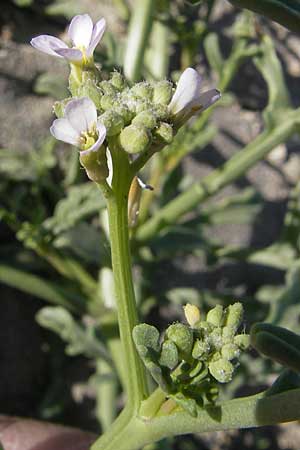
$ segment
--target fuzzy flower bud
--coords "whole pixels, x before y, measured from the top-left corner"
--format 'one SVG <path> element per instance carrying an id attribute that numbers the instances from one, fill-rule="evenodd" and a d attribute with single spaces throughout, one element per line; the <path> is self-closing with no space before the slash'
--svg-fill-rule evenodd
<path id="1" fill-rule="evenodd" d="M 156 130 L 155 128 L 154 135 L 160 143 L 163 143 L 167 145 L 171 143 L 173 139 L 173 128 L 170 124 L 163 122 L 162 121 Z"/>
<path id="2" fill-rule="evenodd" d="M 111 110 L 108 110 L 98 118 L 102 122 L 106 129 L 106 132 L 107 136 L 113 136 L 119 134 L 124 126 L 124 121 L 121 115 L 118 114 Z"/>
<path id="3" fill-rule="evenodd" d="M 155 84 L 153 92 L 153 102 L 156 103 L 160 104 L 167 105 L 169 104 L 172 97 L 172 91 L 173 91 L 172 87 L 172 83 L 166 80 L 164 80 Z"/>
<path id="4" fill-rule="evenodd" d="M 226 383 L 230 381 L 231 381 L 234 370 L 233 366 L 228 360 L 224 358 L 220 358 L 219 360 L 213 361 L 209 364 L 209 370 L 211 374 L 215 379 L 221 383 Z"/>
<path id="5" fill-rule="evenodd" d="M 155 116 L 153 112 L 150 110 L 144 110 L 135 116 L 133 120 L 132 119 L 132 124 L 139 125 L 141 125 L 145 127 L 150 130 L 151 130 L 157 125 L 157 121 Z"/>
<path id="6" fill-rule="evenodd" d="M 207 313 L 207 319 L 206 317 L 207 322 L 208 322 L 216 326 L 220 326 L 222 324 L 223 314 L 223 308 L 221 305 L 217 305 Z"/>
<path id="7" fill-rule="evenodd" d="M 167 328 L 166 333 L 167 338 L 173 342 L 178 349 L 179 353 L 184 359 L 189 360 L 192 351 L 193 341 L 193 333 L 191 329 L 185 325 L 180 323 L 176 323 L 171 325 Z"/>
<path id="8" fill-rule="evenodd" d="M 190 304 L 188 303 L 183 307 L 185 316 L 188 323 L 193 329 L 195 325 L 200 319 L 200 312 L 199 308 L 195 305 Z"/>
<path id="9" fill-rule="evenodd" d="M 143 99 L 147 99 L 151 100 L 152 98 L 153 93 L 153 89 L 149 82 L 141 82 L 136 84 L 131 88 L 131 92 L 136 96 Z"/>
<path id="10" fill-rule="evenodd" d="M 102 110 L 106 111 L 110 109 L 114 106 L 115 102 L 115 95 L 113 94 L 104 94 L 101 99 L 100 104 Z"/>
<path id="11" fill-rule="evenodd" d="M 89 97 L 93 102 L 98 110 L 101 109 L 101 100 L 103 95 L 101 91 L 92 80 L 88 80 L 80 86 L 77 91 L 77 96 L 80 97 Z"/>
<path id="12" fill-rule="evenodd" d="M 127 152 L 131 154 L 139 153 L 143 151 L 147 148 L 150 143 L 150 138 L 148 130 L 144 126 L 138 125 L 133 124 L 126 127 L 121 131 L 120 136 L 120 144 L 123 149 Z"/>
<path id="13" fill-rule="evenodd" d="M 243 316 L 243 305 L 238 302 L 231 305 L 229 305 L 225 312 L 225 325 L 228 326 L 232 327 L 235 331 L 238 329 L 242 322 Z"/>
<path id="14" fill-rule="evenodd" d="M 123 90 L 126 85 L 125 79 L 121 73 L 115 71 L 111 74 L 111 78 L 110 81 L 114 88 L 115 88 L 119 91 Z"/>

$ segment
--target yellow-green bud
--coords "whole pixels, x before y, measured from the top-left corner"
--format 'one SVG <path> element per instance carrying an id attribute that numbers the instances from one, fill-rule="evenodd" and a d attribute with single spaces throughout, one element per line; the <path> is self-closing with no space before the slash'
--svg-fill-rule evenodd
<path id="1" fill-rule="evenodd" d="M 125 77 L 124 79 L 123 75 L 116 71 L 111 74 L 111 78 L 110 81 L 113 86 L 118 90 L 120 91 L 123 90 L 126 84 L 125 81 Z"/>
<path id="2" fill-rule="evenodd" d="M 116 112 L 123 118 L 125 125 L 128 125 L 131 121 L 134 115 L 129 109 L 126 105 L 122 105 L 122 104 L 115 107 L 114 106 L 114 111 Z"/>
<path id="3" fill-rule="evenodd" d="M 231 326 L 235 331 L 238 329 L 242 322 L 243 316 L 243 306 L 241 303 L 237 302 L 227 307 L 225 313 L 225 325 L 227 326 Z"/>
<path id="4" fill-rule="evenodd" d="M 132 121 L 132 123 L 138 125 L 142 125 L 146 127 L 147 129 L 152 130 L 157 124 L 156 118 L 152 111 L 148 110 L 145 110 L 136 115 Z"/>
<path id="5" fill-rule="evenodd" d="M 154 134 L 155 138 L 157 138 L 160 143 L 163 143 L 167 145 L 171 143 L 173 139 L 173 126 L 165 122 L 161 122 L 157 129 L 155 129 Z"/>
<path id="6" fill-rule="evenodd" d="M 193 347 L 192 353 L 192 357 L 196 359 L 201 359 L 206 357 L 209 353 L 211 349 L 211 348 L 208 341 L 204 340 L 201 340 L 197 339 Z"/>
<path id="7" fill-rule="evenodd" d="M 222 329 L 222 335 L 223 343 L 228 343 L 233 341 L 235 333 L 235 329 L 229 326 L 224 326 Z"/>
<path id="8" fill-rule="evenodd" d="M 219 327 L 215 327 L 211 332 L 209 335 L 209 339 L 212 344 L 215 348 L 219 350 L 222 346 L 223 345 L 222 334 L 222 329 Z"/>
<path id="9" fill-rule="evenodd" d="M 246 350 L 250 345 L 250 336 L 246 334 L 239 334 L 241 335 L 236 335 L 233 340 L 236 345 L 242 350 Z"/>
<path id="10" fill-rule="evenodd" d="M 200 319 L 200 312 L 199 308 L 195 305 L 190 304 L 188 303 L 183 307 L 185 316 L 188 323 L 193 329 L 195 325 Z"/>
<path id="11" fill-rule="evenodd" d="M 221 358 L 220 360 L 214 361 L 209 364 L 209 370 L 211 374 L 215 379 L 221 383 L 226 383 L 230 381 L 231 381 L 233 372 L 234 370 L 233 366 L 227 359 Z"/>
<path id="12" fill-rule="evenodd" d="M 155 104 L 153 108 L 155 114 L 158 120 L 159 120 L 163 121 L 168 119 L 169 115 L 169 111 L 167 106 L 162 104 Z"/>
<path id="13" fill-rule="evenodd" d="M 109 94 L 104 94 L 101 99 L 100 105 L 103 110 L 105 111 L 113 107 L 116 101 L 116 99 L 115 95 Z"/>
<path id="14" fill-rule="evenodd" d="M 135 125 L 133 124 L 126 127 L 121 131 L 120 136 L 120 144 L 123 149 L 127 152 L 132 154 L 139 153 L 143 151 L 147 148 L 150 143 L 150 136 L 148 130 L 144 127 L 140 125 Z"/>
<path id="15" fill-rule="evenodd" d="M 106 94 L 112 95 L 116 94 L 116 89 L 112 84 L 110 81 L 104 80 L 99 83 L 99 87 L 101 88 L 105 95 Z"/>
<path id="16" fill-rule="evenodd" d="M 81 165 L 85 168 L 88 178 L 92 181 L 99 183 L 103 182 L 109 175 L 109 171 L 107 163 L 105 146 L 101 146 L 97 151 L 93 152 L 93 151 L 85 153 L 81 152 L 80 155 L 80 161 Z"/>
<path id="17" fill-rule="evenodd" d="M 221 353 L 224 358 L 230 361 L 231 360 L 238 357 L 240 355 L 240 351 L 238 347 L 238 346 L 233 343 L 228 343 L 222 347 Z"/>
<path id="18" fill-rule="evenodd" d="M 153 94 L 153 102 L 156 103 L 160 104 L 167 105 L 170 103 L 172 96 L 173 92 L 172 87 L 172 83 L 166 80 L 162 80 L 164 81 L 157 82 L 154 87 Z"/>
<path id="19" fill-rule="evenodd" d="M 124 126 L 124 121 L 122 117 L 117 113 L 111 110 L 109 110 L 100 116 L 100 119 L 106 129 L 106 135 L 109 136 L 113 136 L 120 133 L 122 129 Z"/>
<path id="20" fill-rule="evenodd" d="M 131 88 L 131 91 L 134 95 L 143 99 L 147 99 L 151 100 L 152 98 L 153 93 L 153 89 L 149 82 L 141 82 L 136 84 Z"/>
<path id="21" fill-rule="evenodd" d="M 223 308 L 221 305 L 217 305 L 207 313 L 207 317 L 206 318 L 207 322 L 208 322 L 216 326 L 221 326 L 223 317 Z"/>
<path id="22" fill-rule="evenodd" d="M 84 84 L 82 85 L 78 88 L 78 96 L 81 97 L 88 97 L 93 101 L 95 105 L 98 110 L 101 109 L 101 104 L 102 94 L 101 90 L 97 87 L 93 81 L 89 80 Z"/>
<path id="23" fill-rule="evenodd" d="M 150 108 L 151 107 L 151 103 L 149 101 L 145 100 L 136 100 L 135 103 L 135 113 L 138 114 Z"/>
<path id="24" fill-rule="evenodd" d="M 191 355 L 193 343 L 193 332 L 189 327 L 185 325 L 180 323 L 176 323 L 171 325 L 167 328 L 166 333 L 167 338 L 173 342 L 176 346 L 178 348 L 179 354 L 183 359 L 188 360 Z"/>

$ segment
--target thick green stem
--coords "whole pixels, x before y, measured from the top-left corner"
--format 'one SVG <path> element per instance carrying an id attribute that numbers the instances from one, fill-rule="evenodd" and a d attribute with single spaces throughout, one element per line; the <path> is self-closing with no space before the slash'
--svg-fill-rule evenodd
<path id="1" fill-rule="evenodd" d="M 199 182 L 194 184 L 186 191 L 157 212 L 152 218 L 139 228 L 136 235 L 137 241 L 145 241 L 149 239 L 162 229 L 174 223 L 186 213 L 197 207 L 199 203 L 205 200 L 212 195 L 244 174 L 249 169 L 262 159 L 276 146 L 283 142 L 295 132 L 299 119 L 299 110 L 296 110 L 291 113 L 287 113 L 288 118 L 271 131 L 266 131 L 233 157 L 221 167 L 215 170 Z"/>
<path id="2" fill-rule="evenodd" d="M 153 20 L 153 12 L 155 4 L 155 0 L 139 0 L 134 2 L 132 16 L 130 21 L 129 32 L 124 62 L 124 73 L 127 79 L 134 81 L 138 81 L 141 75 L 141 71 L 143 62 L 145 49 L 149 38 Z"/>

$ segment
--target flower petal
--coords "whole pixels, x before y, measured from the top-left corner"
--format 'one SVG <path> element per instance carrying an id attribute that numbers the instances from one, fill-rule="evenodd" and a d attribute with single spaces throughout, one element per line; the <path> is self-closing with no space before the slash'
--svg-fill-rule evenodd
<path id="1" fill-rule="evenodd" d="M 109 172 L 109 174 L 106 180 L 109 186 L 112 187 L 113 173 L 113 166 L 112 157 L 109 149 L 108 146 L 106 150 L 107 164 Z"/>
<path id="2" fill-rule="evenodd" d="M 210 90 L 205 92 L 200 95 L 197 101 L 197 103 L 200 107 L 201 105 L 201 111 L 205 110 L 206 109 L 220 99 L 221 95 L 220 91 L 219 91 L 216 89 L 212 89 Z"/>
<path id="3" fill-rule="evenodd" d="M 199 93 L 202 79 L 200 75 L 192 68 L 187 68 L 181 75 L 179 80 L 174 94 L 169 106 L 170 111 L 175 115 L 184 109 L 190 106 L 190 104 L 199 98 Z"/>
<path id="4" fill-rule="evenodd" d="M 66 44 L 61 40 L 53 36 L 47 35 L 41 35 L 31 39 L 30 44 L 35 48 L 38 50 L 50 55 L 54 56 L 63 57 L 56 52 L 56 51 L 61 49 L 65 49 L 68 48 Z"/>
<path id="5" fill-rule="evenodd" d="M 88 14 L 84 14 L 82 15 L 76 15 L 72 20 L 69 26 L 68 34 L 74 45 L 79 48 L 83 47 L 88 49 L 91 40 L 93 29 L 93 22 Z"/>
<path id="6" fill-rule="evenodd" d="M 55 120 L 50 128 L 50 130 L 51 134 L 57 139 L 65 142 L 70 144 L 78 146 L 79 142 L 80 134 L 74 129 L 66 118 L 60 118 Z"/>
<path id="7" fill-rule="evenodd" d="M 65 109 L 65 116 L 68 120 L 74 129 L 80 134 L 81 132 L 90 130 L 92 125 L 96 124 L 97 118 L 97 113 L 96 108 L 92 100 L 87 97 L 82 97 L 84 98 L 74 99 L 68 103 Z"/>
<path id="8" fill-rule="evenodd" d="M 91 152 L 97 151 L 104 141 L 106 136 L 106 129 L 104 125 L 98 121 L 97 125 L 98 137 L 97 141 L 89 148 L 86 150 L 80 152 L 81 155 L 86 155 Z"/>
<path id="9" fill-rule="evenodd" d="M 57 55 L 62 57 L 71 62 L 74 61 L 81 61 L 83 57 L 83 55 L 81 51 L 77 49 L 63 48 L 65 49 L 58 49 L 56 52 Z"/>
<path id="10" fill-rule="evenodd" d="M 106 22 L 104 18 L 102 18 L 94 25 L 92 34 L 89 46 L 87 48 L 86 53 L 88 57 L 91 57 L 96 47 L 100 41 L 104 33 L 106 26 Z"/>

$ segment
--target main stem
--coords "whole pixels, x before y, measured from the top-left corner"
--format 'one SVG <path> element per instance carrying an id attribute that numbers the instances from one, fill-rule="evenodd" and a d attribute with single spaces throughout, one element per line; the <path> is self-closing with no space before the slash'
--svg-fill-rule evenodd
<path id="1" fill-rule="evenodd" d="M 114 192 L 108 199 L 108 208 L 111 248 L 111 253 L 117 303 L 118 317 L 120 335 L 123 351 L 123 359 L 127 398 L 127 407 L 133 412 L 137 412 L 141 402 L 147 395 L 147 386 L 144 368 L 140 359 L 136 351 L 132 336 L 132 331 L 134 327 L 138 322 L 136 303 L 132 277 L 130 248 L 129 247 L 128 218 L 128 194 L 129 186 L 128 177 L 126 177 L 126 169 L 119 178 L 117 186 L 115 186 Z M 124 170 L 124 165 L 120 165 Z"/>

